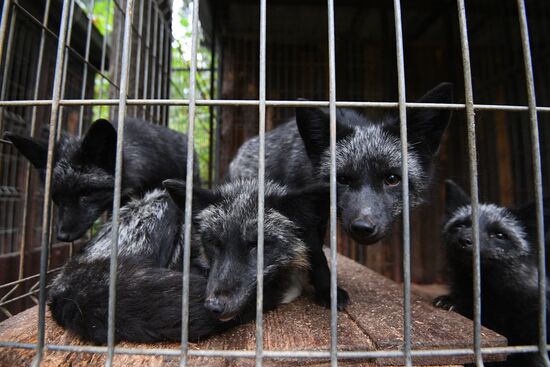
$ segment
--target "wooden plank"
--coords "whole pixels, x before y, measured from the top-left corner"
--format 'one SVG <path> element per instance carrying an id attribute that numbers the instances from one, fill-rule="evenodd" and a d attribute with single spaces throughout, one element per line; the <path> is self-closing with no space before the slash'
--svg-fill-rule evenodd
<path id="1" fill-rule="evenodd" d="M 341 256 L 339 264 L 342 282 L 353 297 L 352 302 L 347 308 L 347 313 L 374 342 L 377 349 L 399 349 L 403 342 L 403 321 L 402 286 L 347 258 Z M 473 335 L 472 321 L 461 316 L 456 313 L 435 308 L 418 296 L 412 295 L 412 347 L 419 349 L 467 348 L 472 345 Z M 455 356 L 451 357 L 436 357 L 416 358 L 413 363 L 422 365 L 429 364 L 440 364 L 444 363 L 461 364 L 472 362 L 472 358 L 467 356 Z M 482 346 L 504 346 L 508 343 L 504 337 L 486 328 L 482 328 Z M 501 360 L 505 357 L 500 355 L 492 355 L 486 357 L 486 361 Z M 400 362 L 390 359 L 379 359 L 380 364 L 395 364 Z"/>
<path id="2" fill-rule="evenodd" d="M 339 256 L 339 281 L 350 293 L 352 301 L 346 312 L 339 312 L 338 329 L 339 350 L 364 350 L 399 349 L 402 343 L 401 286 L 347 258 Z M 330 341 L 330 311 L 314 303 L 310 292 L 293 303 L 281 306 L 277 310 L 267 313 L 264 320 L 264 350 L 290 351 L 295 350 L 328 350 Z M 436 309 L 418 297 L 413 297 L 413 345 L 418 348 L 467 347 L 471 341 L 471 322 L 454 313 Z M 191 349 L 255 350 L 255 323 L 249 323 L 196 344 L 191 344 Z M 37 306 L 0 323 L 0 340 L 27 343 L 36 343 Z M 100 354 L 53 352 L 47 351 L 42 366 L 102 366 L 106 357 Z M 178 359 L 173 357 L 116 355 L 116 366 L 178 366 Z M 55 324 L 48 313 L 46 328 L 46 344 L 81 345 L 85 344 Z M 34 350 L 0 348 L 0 366 L 28 365 L 34 355 Z M 253 365 L 254 360 L 243 358 L 204 358 L 192 357 L 189 365 L 196 366 L 205 365 L 218 367 L 241 366 Z M 264 365 L 269 366 L 328 366 L 329 360 L 280 360 L 266 359 Z M 432 364 L 436 365 L 461 364 L 472 361 L 472 357 L 422 358 L 414 361 L 418 365 Z M 342 360 L 338 364 L 359 366 L 400 365 L 402 361 L 389 359 L 365 360 Z M 179 343 L 134 344 L 120 342 L 119 347 L 140 348 L 166 348 L 179 349 Z M 484 328 L 484 345 L 498 346 L 505 345 L 506 341 L 503 337 Z"/>
<path id="3" fill-rule="evenodd" d="M 314 303 L 310 296 L 300 298 L 291 304 L 286 304 L 267 314 L 264 321 L 264 350 L 288 351 L 295 350 L 313 350 L 317 351 L 328 350 L 330 346 L 330 318 L 326 309 Z M 226 349 L 255 350 L 255 323 L 249 323 L 222 335 L 210 339 L 201 345 L 201 348 L 210 349 Z M 349 317 L 346 313 L 339 313 L 338 331 L 339 349 L 344 350 L 370 350 L 374 349 L 374 344 Z M 304 360 L 266 360 L 265 365 L 304 365 Z M 254 361 L 250 359 L 235 359 L 223 366 L 245 366 L 254 365 Z M 306 363 L 318 363 L 314 361 L 306 361 Z M 374 365 L 369 363 L 360 365 Z M 327 362 L 322 360 L 323 365 Z"/>
<path id="4" fill-rule="evenodd" d="M 308 297 L 302 297 L 295 302 L 283 306 L 265 316 L 264 346 L 266 350 L 328 350 L 330 339 L 330 320 L 325 309 L 317 305 Z M 255 323 L 249 323 L 223 334 L 192 345 L 192 349 L 255 350 Z M 0 340 L 34 344 L 37 321 L 37 306 L 0 323 Z M 374 344 L 345 313 L 340 313 L 338 329 L 339 333 L 339 349 L 344 350 L 374 350 Z M 45 359 L 44 366 L 76 366 L 82 360 L 99 364 L 104 362 L 104 356 L 81 355 L 77 353 L 47 352 Z M 55 324 L 48 312 L 47 320 L 46 339 L 47 344 L 86 345 Z M 117 355 L 117 365 L 123 366 L 132 365 L 154 365 L 161 363 L 168 366 L 177 365 L 177 361 L 170 357 L 153 357 Z M 0 366 L 10 366 L 27 364 L 35 353 L 31 350 L 5 350 L 1 350 Z M 250 359 L 233 359 L 226 361 L 222 358 L 191 358 L 192 365 L 227 366 L 244 366 L 253 365 L 254 361 Z M 169 343 L 145 344 L 119 343 L 120 347 L 143 348 L 180 348 L 178 343 Z M 301 360 L 293 361 L 285 360 L 283 365 L 304 364 Z M 282 361 L 267 360 L 266 365 L 276 365 Z M 368 363 L 363 366 L 373 365 Z"/>

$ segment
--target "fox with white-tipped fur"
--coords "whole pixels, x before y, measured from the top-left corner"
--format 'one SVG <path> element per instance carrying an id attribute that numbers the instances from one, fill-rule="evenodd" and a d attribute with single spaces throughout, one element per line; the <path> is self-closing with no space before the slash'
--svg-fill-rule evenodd
<path id="1" fill-rule="evenodd" d="M 112 123 L 104 119 L 98 119 L 92 123 L 82 138 L 63 133 L 54 150 L 51 193 L 53 201 L 57 208 L 57 239 L 61 241 L 73 241 L 83 236 L 101 214 L 112 209 L 114 191 L 117 133 L 117 123 Z M 185 179 L 185 164 L 187 153 L 186 136 L 164 126 L 155 125 L 146 121 L 126 117 L 123 147 L 123 153 L 121 193 L 123 202 L 153 189 L 162 187 L 162 181 L 168 179 Z M 37 169 L 42 179 L 45 177 L 48 143 L 40 139 L 7 132 L 3 135 Z M 195 158 L 194 183 L 199 184 L 198 162 Z"/>
<path id="2" fill-rule="evenodd" d="M 181 333 L 182 266 L 184 239 L 183 211 L 186 186 L 183 181 L 167 180 L 164 184 L 166 190 L 154 190 L 141 199 L 133 200 L 121 209 L 120 220 L 115 337 L 119 340 L 138 342 L 152 342 L 164 340 L 179 340 Z M 227 183 L 211 191 L 198 188 L 193 189 L 193 228 L 191 248 L 189 315 L 189 340 L 196 340 L 218 333 L 232 326 L 255 319 L 256 300 L 258 183 L 254 178 Z M 317 185 L 302 189 L 290 189 L 267 180 L 265 188 L 264 263 L 264 310 L 269 311 L 281 303 L 290 302 L 301 294 L 303 287 L 311 277 L 311 228 L 315 228 L 319 219 L 318 214 L 326 210 L 326 186 Z M 109 251 L 112 233 L 109 222 L 85 248 L 83 253 L 70 260 L 52 282 L 49 293 L 49 303 L 53 318 L 62 326 L 85 339 L 100 343 L 107 342 L 107 320 L 109 277 Z"/>
<path id="3" fill-rule="evenodd" d="M 357 242 L 368 245 L 377 242 L 389 234 L 395 221 L 402 213 L 401 169 L 402 165 L 399 118 L 393 115 L 381 120 L 371 120 L 350 109 L 336 109 L 336 130 L 337 213 L 343 228 Z M 267 133 L 265 137 L 265 177 L 290 187 L 300 187 L 314 183 L 329 183 L 330 157 L 329 147 L 330 127 L 328 110 L 319 108 L 296 108 L 296 118 Z M 435 158 L 451 115 L 451 110 L 434 108 L 407 110 L 407 120 L 410 206 L 414 208 L 425 201 L 433 176 Z M 244 143 L 231 163 L 228 177 L 229 181 L 241 178 L 256 177 L 258 170 L 259 137 L 255 137 Z M 325 305 L 330 304 L 330 272 L 324 255 L 321 251 L 312 256 L 312 262 L 317 270 L 314 276 L 317 289 L 325 289 L 325 296 L 317 299 Z M 418 102 L 427 103 L 451 103 L 453 99 L 452 84 L 443 83 L 426 93 Z M 317 240 L 322 245 L 328 220 L 328 210 L 317 229 Z M 350 298 L 344 289 L 338 288 L 338 306 L 342 309 Z"/>
<path id="4" fill-rule="evenodd" d="M 509 345 L 538 344 L 538 287 L 536 218 L 535 204 L 531 203 L 518 209 L 509 209 L 493 204 L 479 204 L 479 241 L 481 268 L 481 324 L 507 337 Z M 442 231 L 443 243 L 445 247 L 450 288 L 450 293 L 435 299 L 433 304 L 439 307 L 455 311 L 469 318 L 473 318 L 473 237 L 470 198 L 453 181 L 446 181 L 446 212 Z M 522 367 L 545 366 L 539 354 L 512 354 L 504 365 Z M 550 197 L 544 200 L 544 220 L 546 233 L 550 224 Z"/>
<path id="5" fill-rule="evenodd" d="M 350 109 L 336 109 L 336 157 L 338 214 L 344 229 L 356 241 L 363 244 L 372 244 L 387 236 L 402 211 L 401 169 L 402 165 L 399 119 L 395 114 L 381 120 L 371 120 Z M 329 148 L 330 127 L 328 110 L 320 108 L 296 108 L 296 118 L 267 133 L 265 140 L 266 176 L 291 187 L 299 187 L 316 182 L 329 182 L 330 155 Z M 434 170 L 434 160 L 438 152 L 442 138 L 450 119 L 451 110 L 434 108 L 408 108 L 407 121 L 410 206 L 415 207 L 423 203 L 428 193 Z M 259 138 L 255 137 L 244 143 L 231 163 L 228 178 L 232 180 L 241 177 L 255 177 L 257 173 Z M 449 83 L 442 83 L 426 93 L 418 102 L 425 103 L 453 103 L 453 86 Z"/>

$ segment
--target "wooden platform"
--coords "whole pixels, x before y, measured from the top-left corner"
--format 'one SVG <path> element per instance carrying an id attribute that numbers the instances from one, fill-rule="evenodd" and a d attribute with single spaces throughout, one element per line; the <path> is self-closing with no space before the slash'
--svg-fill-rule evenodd
<path id="1" fill-rule="evenodd" d="M 402 287 L 388 279 L 347 258 L 339 256 L 339 283 L 349 291 L 352 301 L 345 312 L 340 312 L 338 320 L 338 342 L 340 350 L 397 350 L 402 345 Z M 264 346 L 266 350 L 328 350 L 330 338 L 330 311 L 313 303 L 310 296 L 306 295 L 293 302 L 265 315 Z M 472 342 L 472 322 L 455 313 L 434 308 L 422 298 L 412 294 L 412 336 L 413 348 L 436 349 L 453 347 L 462 348 L 470 347 Z M 0 323 L 0 340 L 24 343 L 36 343 L 37 306 Z M 255 350 L 255 325 L 251 323 L 191 346 L 192 349 L 222 349 Z M 102 366 L 106 357 L 101 354 L 54 352 L 46 351 L 42 366 Z M 179 360 L 172 357 L 116 355 L 115 366 L 178 366 Z M 0 367 L 27 366 L 35 355 L 33 350 L 0 348 Z M 48 314 L 46 337 L 46 344 L 79 345 L 83 343 L 56 325 Z M 191 358 L 191 365 L 226 366 L 245 366 L 254 364 L 253 359 Z M 472 361 L 472 357 L 467 356 L 421 358 L 414 359 L 414 365 L 461 365 Z M 277 360 L 265 359 L 264 366 L 328 366 L 328 360 Z M 338 364 L 360 366 L 401 365 L 402 361 L 382 358 L 373 360 L 343 360 Z M 482 332 L 483 346 L 506 346 L 505 338 L 483 327 Z M 161 343 L 146 345 L 119 343 L 124 347 L 157 348 L 179 348 L 178 343 Z M 492 355 L 486 360 L 503 360 L 505 355 Z"/>

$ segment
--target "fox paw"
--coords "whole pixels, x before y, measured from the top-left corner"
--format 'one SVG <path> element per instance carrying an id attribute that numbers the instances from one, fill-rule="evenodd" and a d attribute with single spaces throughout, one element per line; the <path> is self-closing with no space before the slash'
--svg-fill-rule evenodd
<path id="1" fill-rule="evenodd" d="M 342 312 L 349 303 L 350 299 L 348 292 L 338 286 L 337 291 L 337 309 Z M 329 309 L 331 306 L 330 288 L 326 288 L 321 292 L 316 292 L 316 296 L 317 302 Z"/>
<path id="2" fill-rule="evenodd" d="M 436 307 L 444 309 L 449 311 L 453 311 L 456 307 L 454 301 L 451 296 L 447 295 L 444 295 L 437 297 L 433 300 L 432 304 Z"/>

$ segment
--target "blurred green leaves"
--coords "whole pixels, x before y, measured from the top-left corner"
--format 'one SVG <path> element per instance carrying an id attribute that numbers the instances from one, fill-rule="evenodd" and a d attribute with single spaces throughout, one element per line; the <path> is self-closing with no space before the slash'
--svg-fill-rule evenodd
<path id="1" fill-rule="evenodd" d="M 172 27 L 174 39 L 171 46 L 170 98 L 175 99 L 189 99 L 192 24 L 192 3 L 188 0 L 183 0 L 178 7 L 173 9 Z M 213 114 L 215 109 L 203 106 L 197 106 L 195 117 L 195 147 L 198 157 L 202 181 L 206 183 L 208 179 L 208 166 L 210 142 L 210 109 Z M 210 68 L 213 60 L 209 48 L 199 45 L 197 55 L 196 94 L 196 99 L 211 99 L 211 79 L 217 75 L 211 75 Z M 109 45 L 112 41 L 112 36 L 114 21 L 118 19 L 114 14 L 118 11 L 114 4 L 114 0 L 95 0 L 93 12 L 93 22 L 101 34 L 109 40 Z M 169 127 L 186 134 L 188 126 L 188 106 L 169 106 Z M 109 98 L 112 86 L 100 75 L 95 75 L 94 98 L 99 99 Z M 103 106 L 93 106 L 93 118 L 109 118 L 109 107 Z M 81 5 L 87 9 L 89 5 L 80 0 Z M 202 31 L 199 31 L 198 38 L 202 40 Z M 141 66 L 145 65 L 141 60 Z M 104 73 L 110 73 L 107 69 Z"/>

